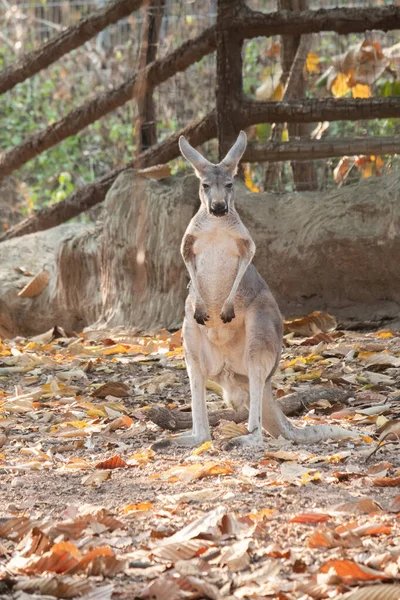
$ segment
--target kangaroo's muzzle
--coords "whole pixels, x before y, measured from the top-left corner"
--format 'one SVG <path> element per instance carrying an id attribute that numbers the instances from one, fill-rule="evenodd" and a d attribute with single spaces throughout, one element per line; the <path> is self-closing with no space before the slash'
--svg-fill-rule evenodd
<path id="1" fill-rule="evenodd" d="M 210 209 L 210 213 L 213 215 L 218 217 L 226 215 L 228 212 L 228 208 L 227 204 L 224 202 L 222 203 L 216 203 L 211 205 Z"/>

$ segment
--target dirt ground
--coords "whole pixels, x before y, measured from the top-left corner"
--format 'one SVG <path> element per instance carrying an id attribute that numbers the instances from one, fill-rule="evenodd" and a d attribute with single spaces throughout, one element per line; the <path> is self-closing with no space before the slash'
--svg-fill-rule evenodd
<path id="1" fill-rule="evenodd" d="M 273 382 L 278 399 L 300 390 L 320 390 L 320 397 L 295 419 L 298 427 L 316 423 L 332 423 L 360 431 L 360 438 L 303 447 L 265 437 L 265 449 L 222 450 L 227 439 L 242 432 L 244 425 L 223 421 L 213 428 L 213 442 L 196 449 L 152 450 L 153 442 L 170 434 L 151 421 L 151 406 L 160 405 L 175 411 L 187 411 L 190 398 L 179 333 L 137 338 L 123 332 L 91 333 L 78 337 L 56 329 L 32 340 L 18 339 L 0 344 L 0 535 L 0 598 L 83 598 L 95 600 L 139 598 L 161 600 L 208 598 L 300 600 L 335 598 L 386 600 L 400 598 L 400 543 L 398 517 L 400 513 L 400 467 L 398 463 L 400 334 L 387 330 L 362 333 L 338 331 L 299 336 L 287 333 L 281 363 Z M 209 410 L 225 408 L 218 387 L 209 383 Z"/>

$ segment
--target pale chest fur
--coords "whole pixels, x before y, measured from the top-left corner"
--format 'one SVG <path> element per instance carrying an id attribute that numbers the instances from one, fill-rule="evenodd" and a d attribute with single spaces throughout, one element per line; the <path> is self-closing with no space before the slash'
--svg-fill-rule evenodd
<path id="1" fill-rule="evenodd" d="M 193 250 L 195 257 L 195 267 L 199 284 L 200 292 L 209 312 L 219 314 L 223 304 L 230 292 L 238 270 L 239 254 L 238 246 L 235 238 L 225 229 L 212 230 L 203 232 L 198 236 L 194 245 Z"/>

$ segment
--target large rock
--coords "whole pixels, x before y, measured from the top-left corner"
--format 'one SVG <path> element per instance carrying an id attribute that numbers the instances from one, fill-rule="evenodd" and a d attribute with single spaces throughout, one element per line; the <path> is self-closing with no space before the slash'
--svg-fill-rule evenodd
<path id="1" fill-rule="evenodd" d="M 162 327 L 175 328 L 181 324 L 188 277 L 179 252 L 180 242 L 188 223 L 198 206 L 198 180 L 193 176 L 174 177 L 158 182 L 140 178 L 132 171 L 126 171 L 118 178 L 106 197 L 102 219 L 95 227 L 68 225 L 10 240 L 0 245 L 0 335 L 36 334 L 58 324 L 69 330 L 80 330 L 89 325 L 100 328 L 124 326 L 143 331 Z M 274 292 L 285 316 L 301 315 L 316 309 L 329 311 L 344 320 L 364 321 L 397 318 L 400 304 L 399 267 L 400 245 L 400 176 L 390 175 L 383 178 L 370 178 L 355 185 L 324 193 L 308 192 L 280 195 L 250 192 L 240 181 L 237 185 L 237 208 L 257 245 L 255 264 Z M 40 295 L 34 298 L 19 298 L 16 293 L 26 282 L 26 277 L 14 269 L 20 265 L 36 273 L 45 268 L 50 272 L 50 284 Z"/>

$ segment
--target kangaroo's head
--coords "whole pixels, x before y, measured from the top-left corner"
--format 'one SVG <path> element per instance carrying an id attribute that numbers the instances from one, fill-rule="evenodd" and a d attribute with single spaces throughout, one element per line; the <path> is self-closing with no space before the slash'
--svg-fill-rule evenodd
<path id="1" fill-rule="evenodd" d="M 181 153 L 190 163 L 193 167 L 197 176 L 200 180 L 200 199 L 202 203 L 206 208 L 209 214 L 218 217 L 226 215 L 233 204 L 234 198 L 234 193 L 233 180 L 236 173 L 239 162 L 245 150 L 247 143 L 247 138 L 245 132 L 241 131 L 235 143 L 222 161 L 218 164 L 212 164 L 206 159 L 194 148 L 189 143 L 182 135 L 179 140 L 179 145 Z"/>

